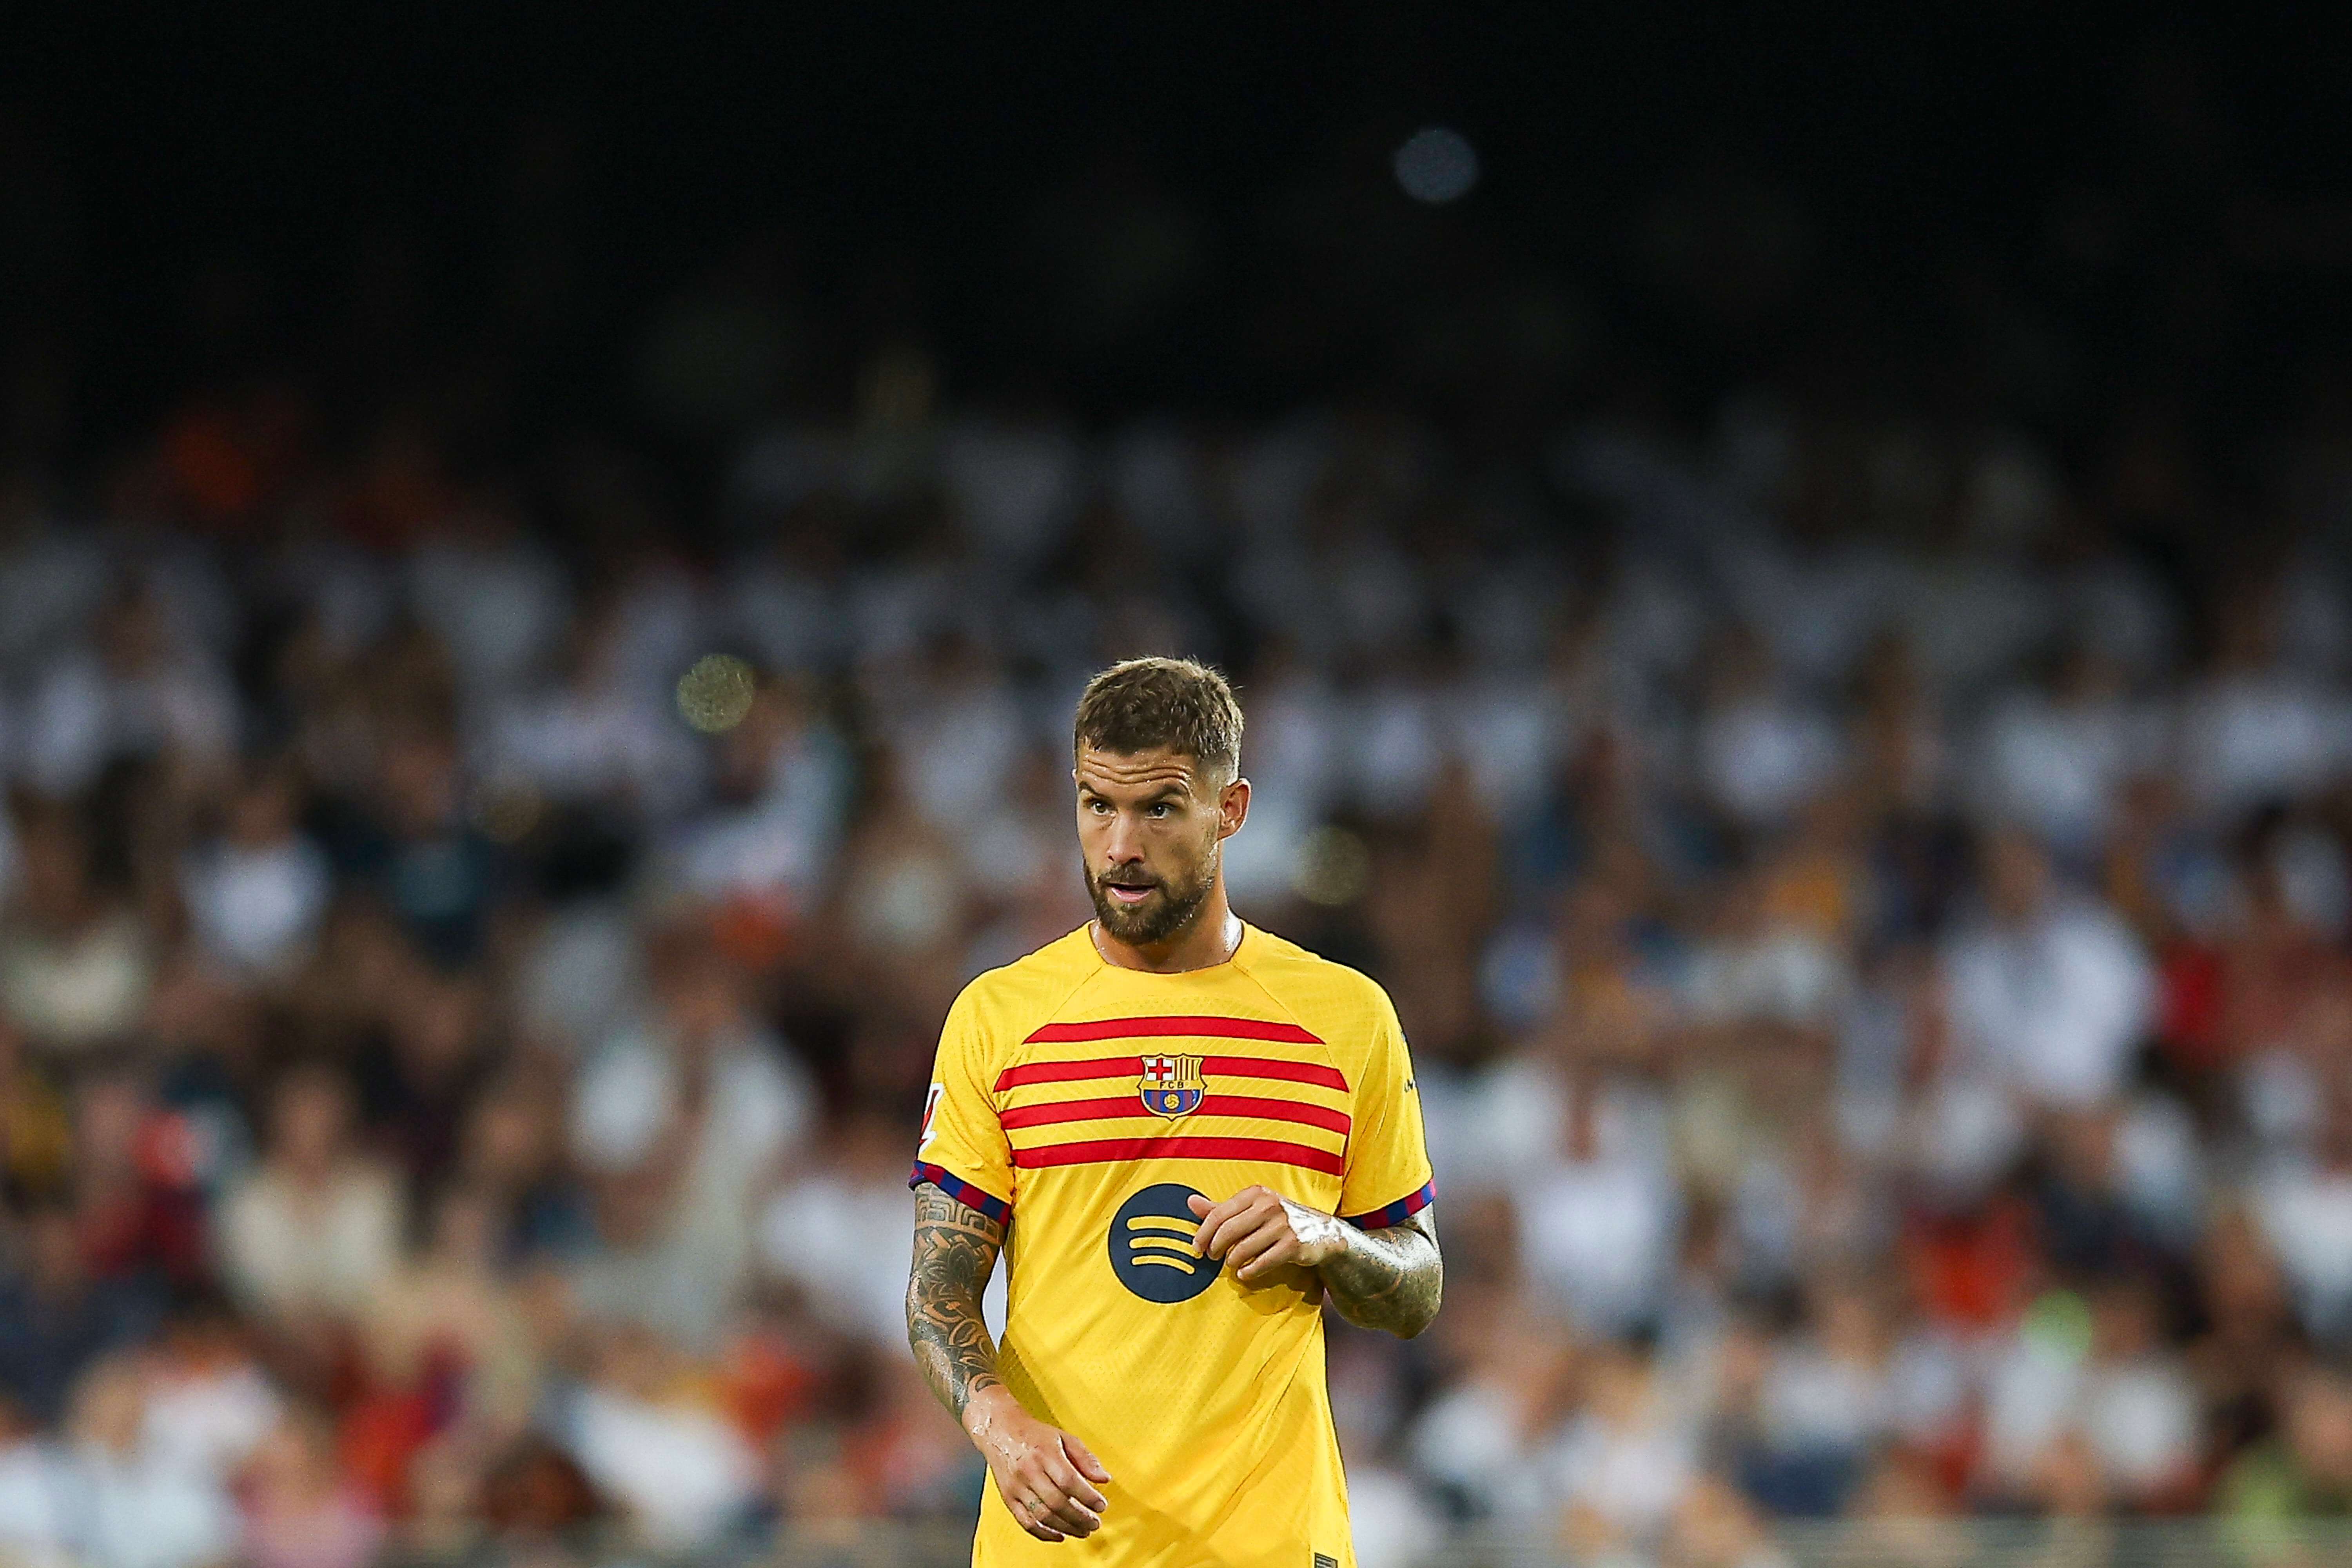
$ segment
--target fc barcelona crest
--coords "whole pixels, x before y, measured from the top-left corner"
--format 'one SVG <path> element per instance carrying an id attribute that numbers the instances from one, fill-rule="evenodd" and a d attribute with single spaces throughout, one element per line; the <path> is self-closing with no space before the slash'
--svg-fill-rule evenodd
<path id="1" fill-rule="evenodd" d="M 1202 1074 L 1202 1057 L 1160 1055 L 1142 1057 L 1139 1092 L 1143 1106 L 1153 1113 L 1171 1119 L 1190 1114 L 1200 1107 L 1206 1092 Z"/>

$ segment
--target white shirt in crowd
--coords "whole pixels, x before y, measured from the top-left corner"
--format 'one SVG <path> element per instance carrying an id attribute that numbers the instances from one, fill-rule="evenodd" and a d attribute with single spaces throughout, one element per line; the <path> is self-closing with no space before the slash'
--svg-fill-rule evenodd
<path id="1" fill-rule="evenodd" d="M 2185 1472 L 2198 1457 L 2200 1416 L 2198 1389 L 2176 1358 L 2159 1354 L 2103 1364 L 2037 1342 L 2021 1332 L 1990 1371 L 1985 1392 L 1985 1437 L 1988 1462 L 1993 1473 L 2015 1487 L 2030 1484 L 2036 1463 L 2054 1441 L 2073 1432 L 2089 1444 L 2109 1482 L 2126 1491 L 2145 1491 Z"/>
<path id="2" fill-rule="evenodd" d="M 2024 822 L 2052 844 L 2077 853 L 2096 847 L 2108 830 L 2117 792 L 2132 771 L 2148 761 L 2152 751 L 2147 723 L 2118 701 L 2057 703 L 2038 693 L 2020 693 L 1998 703 L 1983 729 L 1979 790 L 1991 812 Z"/>
<path id="3" fill-rule="evenodd" d="M 1679 1221 L 1679 1195 L 1670 1171 L 1629 1152 L 1601 1152 L 1584 1160 L 1567 1158 L 1530 1173 L 1517 1206 L 1520 1255 L 1533 1285 L 1565 1309 L 1573 1321 L 1593 1334 L 1614 1335 L 1655 1315 L 1673 1261 Z"/>
<path id="4" fill-rule="evenodd" d="M 652 1404 L 611 1388 L 593 1387 L 581 1393 L 573 1402 L 568 1425 L 569 1450 L 598 1489 L 622 1502 L 649 1548 L 660 1552 L 688 1552 L 708 1546 L 749 1510 L 758 1491 L 759 1460 L 737 1429 L 714 1412 L 688 1406 Z"/>
<path id="5" fill-rule="evenodd" d="M 611 1249 L 584 1264 L 575 1281 L 586 1310 L 640 1321 L 696 1347 L 709 1345 L 753 1257 L 754 1197 L 782 1152 L 801 1138 L 814 1113 L 814 1092 L 805 1068 L 771 1035 L 751 1031 L 713 1049 L 707 1104 L 690 1152 L 656 1231 L 642 1247 Z M 575 1091 L 569 1131 L 574 1154 L 593 1170 L 627 1170 L 646 1158 L 679 1111 L 680 1065 L 651 1034 L 632 1030 L 611 1044 L 589 1065 Z"/>
<path id="6" fill-rule="evenodd" d="M 332 894 L 331 872 L 323 854 L 306 837 L 293 836 L 264 846 L 219 842 L 190 858 L 181 875 L 184 898 L 198 939 L 214 957 L 236 969 L 256 973 L 280 973 L 304 957 Z"/>
<path id="7" fill-rule="evenodd" d="M 2112 1099 L 2124 1086 L 2132 1057 L 2152 1016 L 2156 995 L 2153 972 L 2133 935 L 2113 915 L 2098 906 L 2060 901 L 2020 926 L 1979 922 L 1964 930 L 1947 952 L 1952 1022 L 1969 1067 L 2045 1103 L 2082 1107 Z"/>
<path id="8" fill-rule="evenodd" d="M 230 1192 L 219 1214 L 219 1242 L 224 1279 L 241 1300 L 272 1316 L 322 1312 L 346 1316 L 364 1307 L 373 1290 L 392 1277 L 401 1255 L 403 1206 L 400 1193 L 389 1173 L 354 1162 L 339 1171 L 316 1191 L 305 1190 L 282 1173 L 264 1164 Z"/>
<path id="9" fill-rule="evenodd" d="M 235 1542 L 236 1519 L 226 1493 L 206 1478 L 147 1456 L 121 1457 L 94 1445 L 25 1441 L 0 1451 L 0 1559 L 25 1568 L 200 1568 L 227 1560 Z"/>
<path id="10" fill-rule="evenodd" d="M 832 1326 L 888 1345 L 904 1337 L 908 1273 L 913 1241 L 913 1204 L 903 1177 L 862 1181 L 847 1172 L 824 1171 L 779 1187 L 764 1208 L 759 1233 L 759 1266 L 769 1276 L 798 1285 L 818 1314 Z M 983 1316 L 994 1334 L 1003 1334 L 1008 1268 L 994 1269 L 982 1296 Z"/>
<path id="11" fill-rule="evenodd" d="M 2261 1181 L 2254 1194 L 2254 1214 L 2292 1286 L 2299 1315 L 2314 1336 L 2333 1337 L 2352 1322 L 2352 1171 L 2331 1170 L 2297 1160 Z"/>
<path id="12" fill-rule="evenodd" d="M 1776 698 L 1760 697 L 1713 710 L 1701 717 L 1697 733 L 1697 768 L 1712 796 L 1740 820 L 1755 825 L 1780 821 L 1820 787 L 1841 759 L 1840 739 L 1826 715 L 1813 709 Z"/>

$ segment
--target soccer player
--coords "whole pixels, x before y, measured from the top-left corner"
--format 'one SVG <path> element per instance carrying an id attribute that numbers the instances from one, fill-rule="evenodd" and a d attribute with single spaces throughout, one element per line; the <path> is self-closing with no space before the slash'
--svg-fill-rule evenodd
<path id="1" fill-rule="evenodd" d="M 1043 1543 L 1077 1542 L 1083 1559 L 1121 1564 L 1353 1568 L 1345 1485 L 1324 1379 L 1323 1299 L 1355 1323 L 1412 1337 L 1433 1319 L 1443 1283 L 1422 1117 L 1405 1043 L 1388 996 L 1367 978 L 1239 920 L 1227 903 L 1221 845 L 1244 824 L 1251 787 L 1238 773 L 1243 716 L 1222 676 L 1195 663 L 1152 658 L 1109 668 L 1085 690 L 1074 724 L 1077 829 L 1094 921 L 966 987 L 946 1018 L 912 1176 L 918 1222 L 908 1306 L 910 1342 L 932 1386 L 984 1455 L 995 1484 L 982 1500 L 973 1561 L 983 1568 L 1054 1559 Z M 1001 1250 L 1011 1270 L 1004 1342 L 992 1343 L 980 1299 Z"/>

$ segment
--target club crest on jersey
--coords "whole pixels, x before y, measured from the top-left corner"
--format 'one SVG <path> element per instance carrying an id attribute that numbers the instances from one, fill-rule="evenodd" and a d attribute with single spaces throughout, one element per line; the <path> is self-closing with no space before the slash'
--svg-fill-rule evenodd
<path id="1" fill-rule="evenodd" d="M 1139 1091 L 1142 1104 L 1149 1111 L 1171 1119 L 1181 1117 L 1200 1109 L 1206 1090 L 1202 1074 L 1202 1058 L 1184 1056 L 1142 1056 Z"/>

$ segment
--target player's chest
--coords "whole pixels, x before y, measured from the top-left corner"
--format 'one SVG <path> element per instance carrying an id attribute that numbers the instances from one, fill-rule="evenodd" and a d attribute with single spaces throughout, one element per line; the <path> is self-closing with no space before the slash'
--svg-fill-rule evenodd
<path id="1" fill-rule="evenodd" d="M 1135 1009 L 1059 1017 L 1040 1024 L 1004 1055 L 992 1088 L 1018 1169 L 1161 1157 L 1291 1160 L 1303 1169 L 1337 1173 L 1352 1125 L 1353 1089 L 1328 1043 L 1297 1021 L 1239 1010 L 1179 1012 Z"/>

